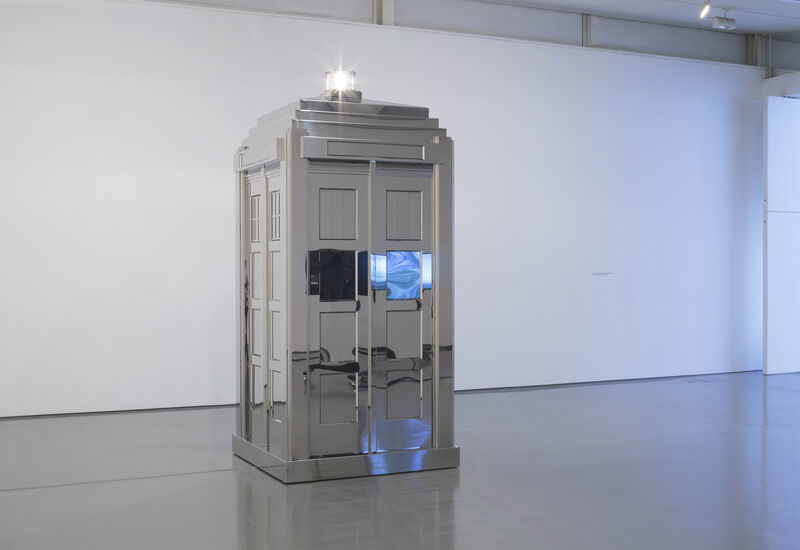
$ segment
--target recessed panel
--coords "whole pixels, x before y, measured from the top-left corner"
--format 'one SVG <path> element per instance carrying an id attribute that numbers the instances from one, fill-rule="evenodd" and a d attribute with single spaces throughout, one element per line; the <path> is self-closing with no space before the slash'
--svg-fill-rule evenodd
<path id="1" fill-rule="evenodd" d="M 319 223 L 320 239 L 343 240 L 351 240 L 357 238 L 357 220 L 356 215 L 357 193 L 356 189 L 319 189 Z"/>
<path id="2" fill-rule="evenodd" d="M 421 291 L 421 260 L 419 251 L 388 251 L 386 257 L 387 300 L 419 299 Z"/>
<path id="3" fill-rule="evenodd" d="M 251 317 L 251 346 L 252 354 L 259 357 L 263 355 L 264 339 L 264 324 L 263 311 L 259 309 L 252 309 L 250 313 Z"/>
<path id="4" fill-rule="evenodd" d="M 251 367 L 252 378 L 251 382 L 252 386 L 252 402 L 253 406 L 258 406 L 263 405 L 264 397 L 264 389 L 265 385 L 264 370 L 261 366 L 253 365 Z"/>
<path id="5" fill-rule="evenodd" d="M 424 157 L 424 146 L 408 144 L 379 143 L 364 141 L 339 141 L 329 140 L 327 143 L 327 154 L 332 157 L 339 156 L 360 157 L 394 159 L 407 159 L 422 160 Z"/>
<path id="6" fill-rule="evenodd" d="M 264 279 L 264 269 L 262 256 L 262 252 L 253 252 L 251 255 L 250 265 L 251 269 L 250 286 L 252 298 L 258 300 L 263 299 Z"/>
<path id="7" fill-rule="evenodd" d="M 356 294 L 356 277 L 355 252 L 351 250 L 340 250 L 324 249 L 309 252 L 309 294 L 314 295 L 319 295 L 319 299 L 324 302 L 337 301 L 354 301 Z"/>
<path id="8" fill-rule="evenodd" d="M 397 359 L 406 358 L 421 358 L 421 312 L 416 311 L 387 311 L 386 318 L 387 337 L 386 338 L 388 350 L 387 349 L 388 357 Z"/>
<path id="9" fill-rule="evenodd" d="M 387 259 L 385 254 L 370 254 L 370 270 L 371 288 L 377 290 L 387 290 Z M 432 288 L 433 280 L 433 254 L 425 252 L 422 256 L 422 265 L 421 269 L 422 285 L 423 290 Z M 363 280 L 363 276 L 359 275 L 359 280 Z M 361 287 L 358 292 L 361 293 Z"/>
<path id="10" fill-rule="evenodd" d="M 433 254 L 429 253 L 424 253 L 422 256 L 422 281 L 423 289 L 431 289 L 433 282 Z"/>
<path id="11" fill-rule="evenodd" d="M 352 423 L 356 422 L 356 407 L 355 374 L 339 373 L 332 373 L 328 374 L 321 374 L 319 378 L 320 388 L 320 424 Z"/>
<path id="12" fill-rule="evenodd" d="M 320 313 L 320 359 L 324 362 L 356 361 L 356 313 L 335 312 L 333 313 Z"/>
<path id="13" fill-rule="evenodd" d="M 369 288 L 369 276 L 370 266 L 369 268 L 370 254 L 366 251 L 359 251 L 357 255 L 357 267 L 358 271 L 357 276 L 358 294 L 362 296 L 367 296 Z"/>
<path id="14" fill-rule="evenodd" d="M 274 301 L 283 301 L 284 276 L 284 266 L 283 253 L 280 251 L 274 251 L 270 253 L 270 299 Z"/>
<path id="15" fill-rule="evenodd" d="M 387 419 L 398 419 L 419 418 L 421 414 L 421 393 L 420 370 L 393 370 L 386 373 L 386 388 L 387 410 L 386 415 Z"/>
<path id="16" fill-rule="evenodd" d="M 382 254 L 371 254 L 370 256 L 371 288 L 375 290 L 386 290 L 386 255 Z"/>
<path id="17" fill-rule="evenodd" d="M 422 193 L 418 191 L 390 191 L 386 195 L 386 238 L 390 240 L 420 240 L 422 236 Z"/>
<path id="18" fill-rule="evenodd" d="M 275 369 L 271 369 L 271 381 L 272 403 L 282 403 L 286 402 L 286 396 L 287 392 L 286 387 L 286 378 L 283 372 Z"/>
<path id="19" fill-rule="evenodd" d="M 272 311 L 271 315 L 270 346 L 270 358 L 274 360 L 281 360 L 284 352 L 283 331 L 282 314 L 278 311 Z"/>

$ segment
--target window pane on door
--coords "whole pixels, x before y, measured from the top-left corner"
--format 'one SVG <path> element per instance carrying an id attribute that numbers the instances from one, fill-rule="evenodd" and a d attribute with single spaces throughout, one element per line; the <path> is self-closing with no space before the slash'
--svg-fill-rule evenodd
<path id="1" fill-rule="evenodd" d="M 421 286 L 421 256 L 419 251 L 388 251 L 386 262 L 387 299 L 392 300 L 415 299 L 420 298 Z"/>

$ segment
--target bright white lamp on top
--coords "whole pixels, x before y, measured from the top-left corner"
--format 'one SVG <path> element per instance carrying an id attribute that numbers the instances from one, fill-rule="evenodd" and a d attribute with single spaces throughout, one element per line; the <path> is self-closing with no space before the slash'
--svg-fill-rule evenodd
<path id="1" fill-rule="evenodd" d="M 346 102 L 361 102 L 362 95 L 360 91 L 355 90 L 355 71 L 347 71 L 341 70 L 333 70 L 326 72 L 326 89 L 322 97 L 329 101 Z"/>
<path id="2" fill-rule="evenodd" d="M 355 90 L 355 71 L 334 70 L 326 72 L 326 90 L 334 90 L 338 91 Z"/>

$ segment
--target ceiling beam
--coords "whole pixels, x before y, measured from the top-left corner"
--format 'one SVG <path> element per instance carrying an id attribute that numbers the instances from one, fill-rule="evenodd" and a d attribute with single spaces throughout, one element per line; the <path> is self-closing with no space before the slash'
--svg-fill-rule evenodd
<path id="1" fill-rule="evenodd" d="M 795 72 L 771 78 L 765 79 L 763 83 L 762 94 L 765 97 L 771 96 L 788 97 L 800 97 L 800 72 Z"/>

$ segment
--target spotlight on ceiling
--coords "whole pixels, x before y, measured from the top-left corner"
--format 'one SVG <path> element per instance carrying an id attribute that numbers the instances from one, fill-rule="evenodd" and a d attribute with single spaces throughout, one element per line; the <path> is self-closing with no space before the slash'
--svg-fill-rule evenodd
<path id="1" fill-rule="evenodd" d="M 726 8 L 724 11 L 724 16 L 720 17 L 714 17 L 712 21 L 712 28 L 722 30 L 732 30 L 737 28 L 737 23 L 736 19 L 727 17 L 728 10 Z"/>
<path id="2" fill-rule="evenodd" d="M 701 19 L 705 18 L 708 14 L 710 10 L 711 6 L 710 4 L 710 0 L 705 0 L 705 1 L 702 6 L 700 12 L 700 17 Z"/>

